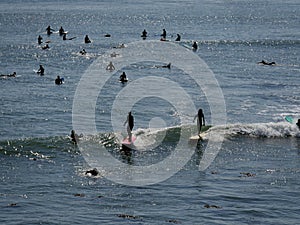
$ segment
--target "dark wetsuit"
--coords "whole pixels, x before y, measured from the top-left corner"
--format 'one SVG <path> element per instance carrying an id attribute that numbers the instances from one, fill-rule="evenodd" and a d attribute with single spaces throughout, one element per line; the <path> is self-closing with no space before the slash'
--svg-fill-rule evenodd
<path id="1" fill-rule="evenodd" d="M 134 126 L 134 117 L 130 114 L 128 117 L 128 124 L 131 131 L 132 131 L 132 130 Z"/>

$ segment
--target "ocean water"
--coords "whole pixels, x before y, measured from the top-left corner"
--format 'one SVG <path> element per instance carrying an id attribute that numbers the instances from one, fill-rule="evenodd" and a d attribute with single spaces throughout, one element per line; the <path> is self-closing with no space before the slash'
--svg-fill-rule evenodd
<path id="1" fill-rule="evenodd" d="M 230 1 L 209 0 L 157 1 L 31 1 L 0 1 L 0 74 L 18 73 L 16 78 L 0 77 L 0 224 L 297 224 L 299 220 L 300 131 L 295 124 L 300 115 L 300 33 L 299 26 L 300 4 L 297 0 L 249 1 L 244 0 Z M 164 61 L 142 60 L 120 67 L 111 73 L 93 66 L 106 65 L 109 60 L 129 62 L 133 58 L 124 56 L 139 43 L 150 43 L 154 46 L 163 44 L 159 39 L 164 27 L 167 31 L 167 45 L 171 53 L 172 48 L 181 47 L 183 51 L 172 54 Z M 78 134 L 83 133 L 79 146 L 73 144 L 68 136 L 78 123 L 74 113 L 78 106 L 76 100 L 79 93 L 83 93 L 85 98 L 80 103 L 93 115 L 95 132 L 91 134 L 77 129 Z M 187 69 L 198 68 L 189 58 L 181 60 L 183 54 L 200 57 L 211 72 L 222 95 L 209 86 L 209 80 L 200 73 L 193 77 L 175 65 L 187 65 Z M 203 108 L 207 125 L 211 125 L 204 140 L 192 145 L 181 146 L 181 141 L 196 133 L 196 125 L 193 121 L 196 109 Z M 127 154 L 120 150 L 120 135 L 126 136 L 126 129 L 123 124 L 133 100 L 132 109 L 135 120 L 134 134 L 137 138 L 135 147 Z M 222 100 L 223 94 L 225 106 L 223 120 L 215 122 L 216 111 L 209 95 Z M 49 25 L 57 31 L 62 26 L 68 32 L 67 37 L 77 37 L 72 40 L 64 41 L 56 32 L 48 36 L 45 30 Z M 172 175 L 150 185 L 142 185 L 152 178 L 176 168 Z M 205 161 L 211 143 L 215 156 L 204 171 L 199 168 Z M 162 163 L 178 149 L 185 151 L 188 157 L 181 156 L 168 163 Z M 43 51 L 36 41 L 40 34 L 51 48 Z M 111 156 L 126 167 L 111 164 L 106 168 L 102 167 Z M 125 85 L 118 82 L 118 78 L 124 70 L 130 81 Z M 100 173 L 97 177 L 87 176 L 85 171 L 98 167 Z M 184 96 L 179 94 L 182 88 L 196 107 L 190 108 Z M 41 63 L 45 68 L 45 76 L 38 76 L 35 72 Z M 64 85 L 57 86 L 53 82 L 58 75 L 64 78 Z M 260 60 L 277 62 L 275 66 L 259 65 Z M 158 81 L 138 86 L 138 81 L 144 79 Z M 91 85 L 79 90 L 86 76 Z M 142 41 L 140 35 L 145 28 L 148 33 L 147 40 Z M 189 48 L 195 40 L 200 48 L 195 52 Z M 84 36 L 88 34 L 93 43 L 84 44 Z M 96 93 L 95 106 L 90 104 L 91 95 Z M 180 42 L 174 42 L 177 32 L 183 37 Z M 155 167 L 149 173 L 143 173 L 142 168 L 152 168 L 151 164 Z M 293 124 L 284 120 L 285 116 L 293 116 Z M 224 136 L 220 145 L 210 142 Z M 172 103 L 161 97 L 162 92 L 172 99 Z M 171 69 L 160 67 L 169 62 L 173 63 Z M 123 107 L 113 103 L 120 100 L 126 103 Z M 160 163 L 167 167 L 162 170 L 155 168 Z M 84 48 L 88 54 L 83 56 L 78 52 Z M 112 51 L 120 55 L 114 58 L 109 56 Z M 80 114 L 83 124 L 88 115 Z M 117 180 L 110 175 L 119 171 Z M 141 49 L 141 55 L 148 53 L 148 49 Z M 124 42 L 125 48 L 114 48 Z M 150 95 L 139 99 L 141 93 Z M 142 176 L 135 171 L 140 169 Z"/>

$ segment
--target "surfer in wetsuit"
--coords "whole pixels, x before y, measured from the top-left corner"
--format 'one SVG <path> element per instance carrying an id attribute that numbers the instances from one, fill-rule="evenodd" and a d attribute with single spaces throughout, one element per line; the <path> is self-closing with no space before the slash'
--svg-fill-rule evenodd
<path id="1" fill-rule="evenodd" d="M 71 129 L 71 136 L 70 134 L 71 139 L 74 144 L 77 144 L 79 136 L 78 138 L 78 136 L 73 129 L 72 131 Z"/>
<path id="2" fill-rule="evenodd" d="M 124 72 L 120 75 L 119 80 L 119 81 L 123 83 L 127 81 L 126 73 Z"/>
<path id="3" fill-rule="evenodd" d="M 197 116 L 196 114 L 193 121 L 194 122 L 197 117 L 198 136 L 199 135 L 200 137 L 201 128 L 202 130 L 202 125 L 205 126 L 205 120 L 204 116 L 203 111 L 202 109 L 199 109 L 198 112 Z"/>
<path id="4" fill-rule="evenodd" d="M 56 76 L 58 77 L 55 79 L 55 84 L 57 85 L 61 85 L 62 83 L 62 78 L 61 80 L 60 76 Z"/>
<path id="5" fill-rule="evenodd" d="M 49 26 L 46 28 L 47 34 L 47 35 L 51 35 L 53 30 L 54 31 L 56 31 Z"/>
<path id="6" fill-rule="evenodd" d="M 262 62 L 258 62 L 258 64 L 267 65 L 271 65 L 269 66 L 273 65 L 277 65 L 276 64 L 275 62 L 270 62 L 270 63 L 265 61 L 265 60 L 260 61 Z"/>
<path id="7" fill-rule="evenodd" d="M 177 39 L 176 37 L 175 41 L 180 41 L 181 39 L 181 37 L 178 33 L 177 35 Z"/>
<path id="8" fill-rule="evenodd" d="M 300 120 L 299 118 L 296 124 L 298 127 L 300 131 Z"/>
<path id="9" fill-rule="evenodd" d="M 192 46 L 193 50 L 196 51 L 197 51 L 198 47 L 197 43 L 195 41 Z"/>
<path id="10" fill-rule="evenodd" d="M 62 25 L 59 30 L 59 35 L 63 35 L 65 32 L 63 28 L 62 29 Z"/>
<path id="11" fill-rule="evenodd" d="M 110 61 L 111 62 L 107 65 L 106 70 L 109 70 L 111 73 L 114 69 L 115 71 L 115 68 L 112 62 Z"/>
<path id="12" fill-rule="evenodd" d="M 86 35 L 84 41 L 86 43 L 91 43 L 91 41 L 88 36 L 89 35 Z"/>
<path id="13" fill-rule="evenodd" d="M 38 44 L 40 45 L 42 43 L 42 39 L 43 39 L 39 34 L 38 39 Z"/>
<path id="14" fill-rule="evenodd" d="M 144 29 L 142 33 L 141 37 L 145 40 L 147 36 L 147 31 Z"/>
<path id="15" fill-rule="evenodd" d="M 42 65 L 40 65 L 39 70 L 38 69 L 37 74 L 44 75 L 44 69 Z"/>
<path id="16" fill-rule="evenodd" d="M 129 137 L 129 141 L 131 142 L 132 134 L 132 130 L 134 126 L 134 118 L 131 113 L 132 112 L 129 112 L 127 118 L 126 122 L 125 120 L 124 126 L 125 126 L 127 122 L 127 132 Z"/>

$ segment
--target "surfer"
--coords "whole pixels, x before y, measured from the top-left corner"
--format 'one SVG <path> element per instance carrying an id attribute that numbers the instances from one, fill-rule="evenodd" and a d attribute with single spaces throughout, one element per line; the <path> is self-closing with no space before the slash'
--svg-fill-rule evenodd
<path id="1" fill-rule="evenodd" d="M 42 75 L 44 75 L 44 67 L 41 65 L 40 64 L 39 71 L 38 69 L 37 74 Z"/>
<path id="2" fill-rule="evenodd" d="M 1 73 L 0 77 L 6 78 L 11 77 L 16 77 L 16 72 L 11 73 L 13 74 L 6 74 L 8 75 L 2 74 Z"/>
<path id="3" fill-rule="evenodd" d="M 110 61 L 111 62 L 107 65 L 106 70 L 109 70 L 111 73 L 114 69 L 115 71 L 115 68 L 112 62 Z"/>
<path id="4" fill-rule="evenodd" d="M 78 139 L 79 139 L 78 135 L 76 134 L 74 130 L 71 130 L 71 135 L 70 136 L 73 143 L 76 144 L 78 143 Z"/>
<path id="5" fill-rule="evenodd" d="M 147 36 L 147 31 L 144 29 L 142 33 L 141 37 L 145 40 Z"/>
<path id="6" fill-rule="evenodd" d="M 57 76 L 57 78 L 55 80 L 55 84 L 57 85 L 61 85 L 63 80 L 61 80 L 63 79 L 59 77 L 61 76 Z"/>
<path id="7" fill-rule="evenodd" d="M 88 36 L 89 35 L 86 35 L 84 41 L 86 43 L 91 43 L 91 41 Z"/>
<path id="8" fill-rule="evenodd" d="M 171 69 L 171 63 L 166 64 L 168 65 L 163 65 L 162 68 L 166 68 Z"/>
<path id="9" fill-rule="evenodd" d="M 167 36 L 166 31 L 167 30 L 163 29 L 163 33 L 161 35 L 162 39 L 166 40 L 164 39 L 166 39 L 166 34 Z"/>
<path id="10" fill-rule="evenodd" d="M 300 120 L 299 118 L 296 124 L 298 127 L 300 131 Z"/>
<path id="11" fill-rule="evenodd" d="M 51 35 L 53 30 L 54 31 L 56 31 L 49 26 L 46 28 L 47 34 L 47 35 Z"/>
<path id="12" fill-rule="evenodd" d="M 197 51 L 198 47 L 197 42 L 196 44 L 195 40 L 192 46 L 193 50 L 196 51 Z"/>
<path id="13" fill-rule="evenodd" d="M 129 112 L 127 118 L 127 119 L 124 123 L 124 127 L 127 123 L 127 132 L 129 137 L 129 141 L 131 142 L 132 136 L 132 130 L 134 126 L 134 118 L 131 113 L 132 112 Z"/>
<path id="14" fill-rule="evenodd" d="M 59 35 L 61 35 L 65 34 L 65 32 L 63 28 L 62 29 L 62 25 L 59 30 Z"/>
<path id="15" fill-rule="evenodd" d="M 38 44 L 40 45 L 42 43 L 42 39 L 43 39 L 39 34 L 38 39 Z"/>
<path id="16" fill-rule="evenodd" d="M 275 62 L 267 62 L 264 60 L 260 61 L 262 62 L 258 62 L 258 64 L 267 65 L 271 65 L 269 66 L 273 65 L 277 65 L 276 64 Z"/>
<path id="17" fill-rule="evenodd" d="M 181 37 L 178 33 L 177 35 L 177 39 L 176 37 L 175 41 L 180 41 L 181 39 Z"/>
<path id="18" fill-rule="evenodd" d="M 200 137 L 201 128 L 202 130 L 202 125 L 205 126 L 205 120 L 204 116 L 203 111 L 202 109 L 199 109 L 197 115 L 195 115 L 193 122 L 194 122 L 197 117 L 197 122 L 198 134 Z"/>
<path id="19" fill-rule="evenodd" d="M 119 80 L 119 81 L 123 83 L 126 82 L 127 82 L 127 80 L 126 73 L 124 72 L 120 75 Z"/>

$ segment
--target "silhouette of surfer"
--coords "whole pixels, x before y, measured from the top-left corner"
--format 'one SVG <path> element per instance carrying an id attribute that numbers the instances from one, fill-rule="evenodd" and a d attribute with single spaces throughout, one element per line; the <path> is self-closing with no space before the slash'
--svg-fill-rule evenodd
<path id="1" fill-rule="evenodd" d="M 277 65 L 276 64 L 275 62 L 267 62 L 264 60 L 260 61 L 262 62 L 258 62 L 258 64 L 267 65 L 271 65 L 269 66 L 273 65 Z"/>
<path id="2" fill-rule="evenodd" d="M 180 41 L 181 39 L 181 37 L 178 33 L 177 35 L 177 39 L 176 37 L 175 41 Z"/>
<path id="3" fill-rule="evenodd" d="M 71 129 L 71 135 L 70 136 L 73 143 L 77 144 L 78 142 L 79 137 L 78 136 L 73 129 L 72 131 Z"/>
<path id="4" fill-rule="evenodd" d="M 44 71 L 45 71 L 43 66 L 41 65 L 40 64 L 39 71 L 38 69 L 37 74 L 42 75 L 44 75 Z"/>
<path id="5" fill-rule="evenodd" d="M 63 28 L 62 29 L 62 25 L 59 30 L 59 35 L 61 35 L 65 34 L 65 32 Z"/>
<path id="6" fill-rule="evenodd" d="M 126 73 L 124 72 L 120 75 L 119 80 L 119 81 L 123 83 L 126 82 L 127 82 L 127 80 Z"/>
<path id="7" fill-rule="evenodd" d="M 57 76 L 57 78 L 55 80 L 55 84 L 57 85 L 61 85 L 63 83 L 63 79 L 61 78 L 59 77 L 61 76 Z"/>
<path id="8" fill-rule="evenodd" d="M 163 29 L 163 33 L 161 35 L 162 39 L 166 40 L 164 39 L 166 39 L 166 34 L 167 36 L 166 31 L 167 30 Z"/>
<path id="9" fill-rule="evenodd" d="M 106 70 L 109 70 L 111 73 L 114 69 L 115 71 L 115 68 L 112 62 L 110 61 L 111 62 L 107 65 Z"/>
<path id="10" fill-rule="evenodd" d="M 147 36 L 147 31 L 144 29 L 142 33 L 141 37 L 145 40 Z"/>
<path id="11" fill-rule="evenodd" d="M 40 45 L 42 43 L 42 39 L 43 39 L 39 34 L 38 39 L 38 44 Z"/>
<path id="12" fill-rule="evenodd" d="M 205 120 L 204 116 L 203 111 L 202 109 L 199 109 L 197 115 L 195 115 L 193 122 L 194 122 L 197 117 L 197 122 L 198 134 L 200 137 L 201 128 L 202 130 L 202 125 L 205 126 Z"/>
<path id="13" fill-rule="evenodd" d="M 132 138 L 132 130 L 134 126 L 134 117 L 133 117 L 131 112 L 129 112 L 127 118 L 127 119 L 124 123 L 124 127 L 127 123 L 127 131 L 129 139 L 129 142 L 131 142 Z"/>
<path id="14" fill-rule="evenodd" d="M 52 29 L 49 25 L 46 29 L 47 33 L 47 35 L 51 35 L 53 32 L 51 32 L 56 30 Z"/>
<path id="15" fill-rule="evenodd" d="M 193 45 L 192 46 L 193 50 L 196 51 L 197 51 L 198 47 L 198 44 L 194 41 Z"/>
<path id="16" fill-rule="evenodd" d="M 86 43 L 91 43 L 91 41 L 88 36 L 89 35 L 86 35 L 84 41 Z"/>
<path id="17" fill-rule="evenodd" d="M 296 124 L 300 131 L 300 120 L 299 118 Z"/>

